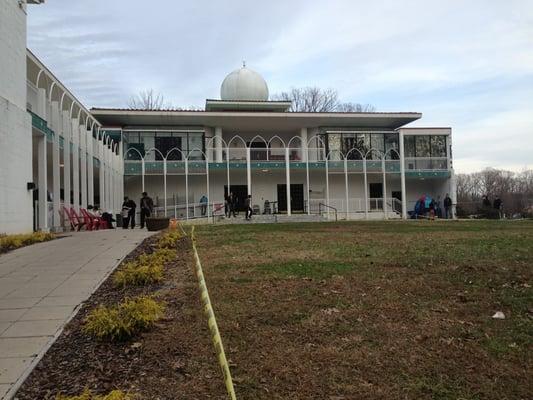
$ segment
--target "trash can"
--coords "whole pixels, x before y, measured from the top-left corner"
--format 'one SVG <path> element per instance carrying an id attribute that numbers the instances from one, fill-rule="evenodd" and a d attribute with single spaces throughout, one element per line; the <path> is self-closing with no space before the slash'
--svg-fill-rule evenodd
<path id="1" fill-rule="evenodd" d="M 119 213 L 117 214 L 116 215 L 116 225 L 117 229 L 118 227 L 122 227 L 123 225 L 123 218 L 121 214 Z"/>

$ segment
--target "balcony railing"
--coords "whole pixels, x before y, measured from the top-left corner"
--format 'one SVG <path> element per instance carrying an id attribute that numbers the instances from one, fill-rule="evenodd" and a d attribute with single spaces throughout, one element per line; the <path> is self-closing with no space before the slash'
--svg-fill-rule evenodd
<path id="1" fill-rule="evenodd" d="M 448 157 L 419 157 L 417 158 L 405 158 L 405 169 L 408 170 L 426 171 L 431 170 L 448 170 Z"/>

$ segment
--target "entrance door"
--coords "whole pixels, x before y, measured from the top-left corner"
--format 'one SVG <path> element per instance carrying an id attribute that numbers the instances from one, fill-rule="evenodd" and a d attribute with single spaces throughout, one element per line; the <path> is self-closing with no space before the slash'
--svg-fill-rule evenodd
<path id="1" fill-rule="evenodd" d="M 290 184 L 291 196 L 291 212 L 304 212 L 304 193 L 303 184 Z M 278 204 L 278 211 L 287 211 L 287 207 L 286 184 L 277 184 Z"/>
<path id="2" fill-rule="evenodd" d="M 374 210 L 383 208 L 383 187 L 382 183 L 370 183 L 369 186 L 370 208 L 370 209 Z"/>
<path id="3" fill-rule="evenodd" d="M 245 200 L 247 196 L 247 185 L 231 185 L 231 192 L 233 193 L 237 200 L 236 209 L 238 211 L 245 211 Z M 228 189 L 226 184 L 224 187 L 224 194 L 226 197 L 228 193 Z"/>

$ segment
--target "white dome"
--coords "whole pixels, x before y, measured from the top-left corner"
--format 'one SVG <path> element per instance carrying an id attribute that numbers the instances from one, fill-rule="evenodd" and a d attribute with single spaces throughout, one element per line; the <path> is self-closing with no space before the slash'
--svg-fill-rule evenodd
<path id="1" fill-rule="evenodd" d="M 221 100 L 230 101 L 238 101 L 242 100 L 247 101 L 268 101 L 269 93 L 267 84 L 263 77 L 258 73 L 243 66 L 243 67 L 230 73 L 224 80 L 220 90 Z"/>

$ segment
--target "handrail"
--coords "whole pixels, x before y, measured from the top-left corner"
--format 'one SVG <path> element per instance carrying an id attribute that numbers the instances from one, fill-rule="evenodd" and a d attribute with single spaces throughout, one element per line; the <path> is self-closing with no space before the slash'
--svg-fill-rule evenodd
<path id="1" fill-rule="evenodd" d="M 322 206 L 330 209 L 334 210 L 335 216 L 335 221 L 338 221 L 338 212 L 337 208 L 331 206 L 323 203 L 319 203 L 319 213 L 321 216 L 322 212 Z"/>

